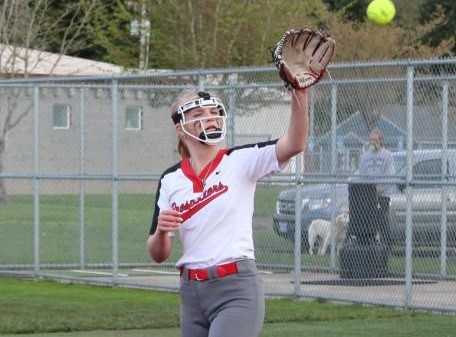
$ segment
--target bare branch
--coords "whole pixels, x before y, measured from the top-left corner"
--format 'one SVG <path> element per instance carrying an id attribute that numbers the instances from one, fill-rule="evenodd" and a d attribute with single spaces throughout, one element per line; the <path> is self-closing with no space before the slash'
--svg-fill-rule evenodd
<path id="1" fill-rule="evenodd" d="M 43 0 L 40 0 L 35 3 L 35 5 L 33 9 L 32 15 L 30 19 L 29 28 L 27 29 L 25 43 L 24 47 L 25 47 L 24 68 L 24 77 L 28 77 L 28 73 L 29 55 L 30 42 L 32 38 L 32 33 L 34 29 L 34 25 L 36 17 L 38 10 L 40 7 Z"/>
<path id="2" fill-rule="evenodd" d="M 7 19 L 7 16 L 8 0 L 5 0 L 3 3 L 1 10 L 0 19 L 0 41 L 3 41 L 3 37 L 5 33 L 5 23 Z"/>
<path id="3" fill-rule="evenodd" d="M 32 107 L 31 103 L 16 119 L 14 122 L 10 123 L 9 124 L 7 127 L 7 131 L 11 130 L 12 129 L 18 125 L 22 120 L 23 118 L 27 116 L 30 111 Z"/>
<path id="4" fill-rule="evenodd" d="M 193 61 L 194 62 L 196 61 L 198 57 L 197 52 L 197 39 L 195 29 L 196 24 L 195 21 L 195 16 L 193 13 L 193 4 L 191 0 L 187 0 L 187 5 L 189 12 L 189 16 L 192 20 L 188 20 L 190 26 L 191 46 Z"/>
<path id="5" fill-rule="evenodd" d="M 77 38 L 81 36 L 82 29 L 85 27 L 90 17 L 91 11 L 95 8 L 96 4 L 96 0 L 92 0 L 90 6 L 85 10 L 83 18 L 80 21 L 74 32 L 61 51 L 63 54 L 67 51 L 69 46 L 74 46 L 74 42 Z M 79 11 L 82 11 L 82 7 L 80 4 L 78 10 L 74 17 L 76 17 L 79 13 Z M 66 31 L 69 32 L 69 29 Z"/>
<path id="6" fill-rule="evenodd" d="M 219 27 L 219 15 L 224 12 L 221 10 L 224 2 L 223 0 L 218 0 L 216 4 L 215 14 L 214 21 L 214 27 L 212 37 L 212 54 L 211 56 L 213 59 L 217 50 L 217 39 L 219 31 L 218 29 Z"/>

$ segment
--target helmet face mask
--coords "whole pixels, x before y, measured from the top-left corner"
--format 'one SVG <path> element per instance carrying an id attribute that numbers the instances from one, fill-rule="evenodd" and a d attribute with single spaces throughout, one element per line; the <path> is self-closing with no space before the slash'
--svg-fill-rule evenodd
<path id="1" fill-rule="evenodd" d="M 198 92 L 199 99 L 188 101 L 179 106 L 172 116 L 172 119 L 175 124 L 180 124 L 183 131 L 187 135 L 205 144 L 214 145 L 220 142 L 225 138 L 226 132 L 226 111 L 224 106 L 220 99 L 211 96 L 205 92 Z M 204 107 L 215 108 L 219 112 L 217 116 L 200 117 L 189 120 L 186 114 L 191 110 L 198 108 L 206 108 Z M 196 125 L 196 123 L 200 123 L 201 133 L 197 136 L 191 133 L 185 126 L 191 124 Z M 216 120 L 217 126 L 215 130 L 205 130 L 205 122 L 208 120 Z"/>

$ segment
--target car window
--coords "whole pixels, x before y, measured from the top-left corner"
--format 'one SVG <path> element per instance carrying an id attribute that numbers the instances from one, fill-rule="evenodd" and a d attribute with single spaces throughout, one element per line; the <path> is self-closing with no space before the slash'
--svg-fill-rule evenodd
<path id="1" fill-rule="evenodd" d="M 425 160 L 418 163 L 414 165 L 413 170 L 413 175 L 415 179 L 420 180 L 440 180 L 442 173 L 442 161 L 439 157 L 439 159 L 435 159 Z"/>
<path id="2" fill-rule="evenodd" d="M 404 156 L 394 156 L 393 158 L 393 162 L 394 170 L 396 175 L 405 175 L 406 159 L 406 157 Z"/>

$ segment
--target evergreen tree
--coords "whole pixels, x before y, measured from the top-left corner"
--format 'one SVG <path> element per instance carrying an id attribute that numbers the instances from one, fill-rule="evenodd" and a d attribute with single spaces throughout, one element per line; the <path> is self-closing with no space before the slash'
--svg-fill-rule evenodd
<path id="1" fill-rule="evenodd" d="M 433 0 L 424 0 L 423 6 L 421 7 L 420 14 L 420 19 L 422 23 L 434 22 L 435 24 L 433 29 L 423 37 L 423 41 L 432 46 L 437 46 L 442 42 L 447 41 L 449 45 L 449 51 L 442 56 L 456 55 L 456 1 L 452 0 L 441 0 L 437 1 Z"/>
<path id="2" fill-rule="evenodd" d="M 135 18 L 135 13 L 129 6 L 130 3 L 134 3 L 134 1 L 116 0 L 98 0 L 97 4 L 94 9 L 87 26 L 87 46 L 79 51 L 78 56 L 84 57 L 117 64 L 127 67 L 138 67 L 139 44 L 138 37 L 132 35 L 130 30 L 131 24 Z"/>
<path id="3" fill-rule="evenodd" d="M 370 0 L 322 0 L 327 5 L 329 10 L 332 11 L 341 12 L 344 18 L 351 21 L 358 22 L 364 22 L 366 15 L 366 10 Z"/>
<path id="4" fill-rule="evenodd" d="M 45 1 L 33 0 L 30 2 L 36 4 L 40 3 L 47 8 L 42 8 L 43 14 L 43 22 L 40 27 L 42 34 L 46 39 L 40 40 L 40 44 L 39 48 L 50 52 L 59 53 L 76 56 L 82 56 L 83 52 L 88 47 L 88 32 L 87 27 L 98 0 L 49 0 Z"/>

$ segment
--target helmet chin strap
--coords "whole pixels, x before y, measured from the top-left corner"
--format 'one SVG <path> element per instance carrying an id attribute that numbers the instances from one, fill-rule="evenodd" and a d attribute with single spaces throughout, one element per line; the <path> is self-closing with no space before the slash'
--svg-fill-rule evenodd
<path id="1" fill-rule="evenodd" d="M 206 143 L 206 142 L 208 139 L 213 140 L 218 140 L 218 142 L 222 140 L 223 140 L 223 130 L 220 128 L 216 128 L 216 130 L 214 131 L 207 132 L 204 130 L 200 133 L 198 138 L 199 138 L 201 143 Z"/>
<path id="2" fill-rule="evenodd" d="M 184 121 L 180 121 L 182 127 L 182 131 L 190 137 L 197 140 L 201 143 L 210 145 L 214 145 L 222 141 L 225 137 L 226 133 L 226 129 L 225 125 L 226 121 L 226 116 L 218 116 L 216 117 L 204 117 L 197 120 L 182 122 Z M 217 127 L 212 130 L 207 131 L 204 127 L 203 122 L 209 119 L 220 119 L 223 127 Z M 192 134 L 185 126 L 186 124 L 195 123 L 195 122 L 200 123 L 202 131 L 197 135 Z"/>

